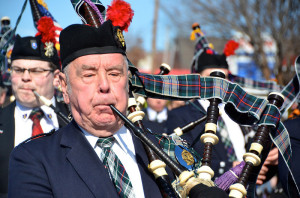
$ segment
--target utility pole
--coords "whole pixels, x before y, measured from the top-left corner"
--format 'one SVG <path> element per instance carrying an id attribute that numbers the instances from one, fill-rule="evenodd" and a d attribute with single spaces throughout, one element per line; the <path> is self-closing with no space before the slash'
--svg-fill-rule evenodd
<path id="1" fill-rule="evenodd" d="M 154 73 L 156 69 L 156 67 L 157 67 L 155 62 L 156 52 L 156 43 L 157 27 L 158 16 L 159 8 L 159 0 L 155 0 L 154 15 L 153 25 L 152 34 L 152 51 L 151 55 L 152 65 L 152 73 Z"/>

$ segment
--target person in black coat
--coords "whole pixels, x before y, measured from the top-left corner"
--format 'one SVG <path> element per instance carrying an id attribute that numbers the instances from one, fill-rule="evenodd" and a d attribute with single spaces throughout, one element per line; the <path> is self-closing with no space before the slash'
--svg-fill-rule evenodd
<path id="1" fill-rule="evenodd" d="M 33 122 L 30 118 L 31 112 L 36 108 L 40 108 L 43 115 L 40 119 L 41 132 L 48 133 L 53 129 L 57 129 L 66 125 L 66 122 L 56 115 L 53 109 L 43 104 L 32 91 L 35 91 L 47 99 L 63 113 L 68 116 L 68 110 L 65 104 L 57 102 L 54 96 L 54 79 L 58 77 L 59 69 L 60 65 L 57 53 L 54 47 L 52 48 L 53 52 L 50 56 L 45 56 L 44 44 L 41 40 L 41 36 L 23 38 L 17 35 L 15 44 L 12 52 L 11 81 L 12 90 L 16 100 L 7 106 L 0 110 L 0 191 L 0 195 L 4 197 L 6 196 L 8 185 L 8 176 L 9 156 L 14 147 L 32 136 L 32 132 Z"/>
<path id="2" fill-rule="evenodd" d="M 145 115 L 143 119 L 143 123 L 145 127 L 149 128 L 152 132 L 161 134 L 167 132 L 166 122 L 168 115 L 169 110 L 167 108 L 167 100 L 150 98 L 147 98 L 147 108 L 143 109 Z"/>
<path id="3" fill-rule="evenodd" d="M 218 120 L 218 127 L 216 135 L 219 137 L 219 143 L 214 146 L 212 154 L 212 162 L 211 167 L 214 171 L 216 178 L 243 160 L 243 154 L 245 153 L 246 141 L 245 134 L 250 132 L 245 128 L 241 127 L 230 119 L 224 110 L 224 104 L 219 105 L 220 116 L 221 120 Z M 196 100 L 187 103 L 189 104 L 169 112 L 166 124 L 168 133 L 173 133 L 173 130 L 178 127 L 182 127 L 201 118 L 206 115 L 206 111 L 209 105 L 208 100 Z M 192 73 L 198 73 L 204 77 L 209 76 L 211 72 L 218 70 L 224 73 L 226 78 L 227 78 L 229 72 L 225 54 L 223 55 L 215 54 L 210 48 L 204 48 L 192 66 Z M 200 156 L 203 156 L 204 145 L 200 140 L 201 135 L 204 133 L 205 121 L 187 133 L 182 135 L 183 139 L 187 140 Z"/>

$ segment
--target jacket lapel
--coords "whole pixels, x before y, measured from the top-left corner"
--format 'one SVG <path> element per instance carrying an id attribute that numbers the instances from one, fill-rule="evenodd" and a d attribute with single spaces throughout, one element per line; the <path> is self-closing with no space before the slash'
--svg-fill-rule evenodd
<path id="1" fill-rule="evenodd" d="M 56 106 L 62 114 L 63 114 L 67 117 L 69 113 L 68 112 L 66 105 L 66 104 L 59 102 L 56 101 Z M 67 125 L 69 123 L 65 123 L 67 122 L 65 121 L 58 115 L 57 116 L 58 121 L 59 125 L 59 128 L 61 128 Z"/>
<path id="2" fill-rule="evenodd" d="M 97 197 L 118 197 L 114 186 L 112 182 L 109 177 L 108 173 L 101 161 L 97 155 L 94 150 L 84 136 L 80 129 L 73 120 L 67 127 L 62 137 L 61 144 L 64 147 L 68 147 L 69 151 L 66 156 L 67 160 L 71 163 L 77 173 L 82 179 L 93 194 Z"/>

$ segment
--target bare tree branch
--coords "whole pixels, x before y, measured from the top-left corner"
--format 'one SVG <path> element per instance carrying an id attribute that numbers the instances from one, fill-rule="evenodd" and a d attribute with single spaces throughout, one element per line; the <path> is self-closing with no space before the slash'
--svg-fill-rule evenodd
<path id="1" fill-rule="evenodd" d="M 197 22 L 209 29 L 214 31 L 215 36 L 227 38 L 231 35 L 232 30 L 239 31 L 249 36 L 254 47 L 254 53 L 255 61 L 262 71 L 266 79 L 269 79 L 272 72 L 268 68 L 265 54 L 263 48 L 264 43 L 262 37 L 263 33 L 269 33 L 275 41 L 277 46 L 276 62 L 277 78 L 282 84 L 282 63 L 285 61 L 289 62 L 294 57 L 300 53 L 300 25 L 299 21 L 300 15 L 300 0 L 277 0 L 279 1 L 269 0 L 219 0 L 210 1 L 204 0 L 173 0 L 174 3 L 171 5 L 165 2 L 161 2 L 161 8 L 169 17 L 181 33 L 189 34 L 191 24 Z"/>

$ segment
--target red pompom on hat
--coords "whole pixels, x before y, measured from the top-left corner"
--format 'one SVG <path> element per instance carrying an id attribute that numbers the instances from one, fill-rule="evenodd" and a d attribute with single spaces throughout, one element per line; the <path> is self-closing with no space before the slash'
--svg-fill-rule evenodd
<path id="1" fill-rule="evenodd" d="M 44 16 L 42 17 L 41 17 L 37 23 L 37 27 L 38 33 L 34 36 L 38 36 L 41 35 L 42 39 L 40 40 L 44 43 L 49 42 L 54 43 L 56 42 L 55 37 L 55 28 L 53 20 L 50 17 Z"/>
<path id="2" fill-rule="evenodd" d="M 131 8 L 130 4 L 122 0 L 113 0 L 111 6 L 108 6 L 106 15 L 107 19 L 107 20 L 111 20 L 113 25 L 115 26 L 119 26 L 122 31 L 128 31 L 128 28 L 132 20 L 134 13 L 132 9 Z"/>
<path id="3" fill-rule="evenodd" d="M 235 50 L 239 47 L 239 43 L 233 40 L 229 40 L 225 45 L 223 53 L 227 56 L 225 57 L 233 55 L 235 54 Z"/>

